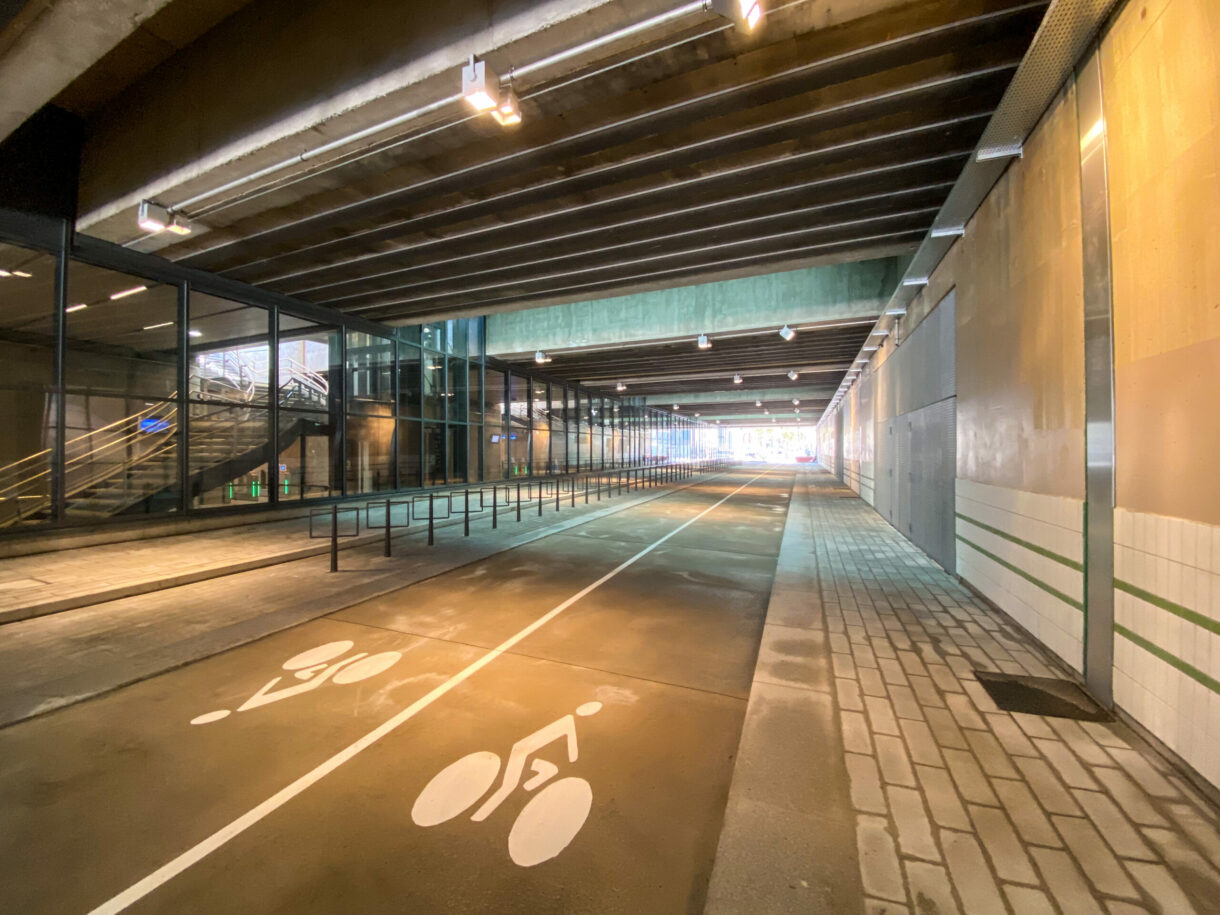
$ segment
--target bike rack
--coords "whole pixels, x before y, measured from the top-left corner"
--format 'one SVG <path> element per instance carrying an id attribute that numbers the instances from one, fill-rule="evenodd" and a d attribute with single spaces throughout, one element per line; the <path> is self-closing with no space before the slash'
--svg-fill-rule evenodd
<path id="1" fill-rule="evenodd" d="M 458 498 L 464 494 L 470 499 L 469 512 L 473 514 L 480 513 L 485 509 L 484 490 L 480 489 L 469 489 L 461 491 L 453 491 L 449 493 L 449 501 L 448 510 L 450 514 L 465 512 L 465 504 Z M 474 497 L 477 496 L 477 507 Z"/>
<path id="2" fill-rule="evenodd" d="M 330 508 L 319 508 L 311 509 L 309 535 L 310 539 L 318 539 L 329 538 L 333 535 L 329 530 L 323 533 L 315 533 L 314 518 L 324 518 L 329 522 L 335 513 L 340 517 L 346 513 L 354 515 L 356 523 L 354 532 L 345 533 L 341 530 L 334 535 L 342 538 L 358 537 L 360 533 L 360 507 L 334 509 Z"/>
<path id="3" fill-rule="evenodd" d="M 408 506 L 405 515 L 405 523 L 394 523 L 392 519 L 389 526 L 394 529 L 403 528 L 408 528 L 412 519 L 410 508 L 411 500 L 375 500 L 367 503 L 365 507 L 365 528 L 370 529 L 384 529 L 386 526 L 384 513 L 388 504 L 391 514 L 395 506 Z M 381 521 L 376 523 L 373 519 L 373 508 L 379 509 Z"/>
<path id="4" fill-rule="evenodd" d="M 429 495 L 412 497 L 412 518 L 415 520 L 422 520 L 427 518 L 427 509 L 429 502 Z M 446 520 L 449 518 L 450 500 L 446 498 L 442 498 L 438 500 L 433 500 L 434 511 L 433 520 Z M 446 513 L 443 517 L 435 513 L 436 508 L 442 505 L 446 508 Z M 419 509 L 422 504 L 424 513 L 421 517 L 419 513 Z"/>

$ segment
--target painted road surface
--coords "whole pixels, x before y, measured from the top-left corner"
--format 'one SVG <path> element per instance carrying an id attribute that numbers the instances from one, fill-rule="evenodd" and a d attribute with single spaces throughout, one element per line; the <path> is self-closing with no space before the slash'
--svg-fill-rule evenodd
<path id="1" fill-rule="evenodd" d="M 730 473 L 110 694 L 0 731 L 0 912 L 695 912 L 704 902 L 786 513 L 791 473 Z"/>

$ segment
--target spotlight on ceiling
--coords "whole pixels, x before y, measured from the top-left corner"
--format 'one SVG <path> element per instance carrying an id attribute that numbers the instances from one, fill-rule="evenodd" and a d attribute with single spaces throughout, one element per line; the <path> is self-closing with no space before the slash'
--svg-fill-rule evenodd
<path id="1" fill-rule="evenodd" d="M 144 199 L 139 205 L 137 223 L 142 230 L 152 233 L 158 233 L 166 229 L 171 220 L 168 210 L 164 207 Z"/>
<path id="2" fill-rule="evenodd" d="M 674 405 L 673 403 L 673 410 L 677 411 L 678 410 L 680 409 L 679 404 L 675 403 Z"/>
<path id="3" fill-rule="evenodd" d="M 712 343 L 706 334 L 700 334 L 697 339 L 697 347 L 702 350 L 711 349 Z"/>
<path id="4" fill-rule="evenodd" d="M 741 384 L 743 380 L 742 376 L 739 374 L 734 374 L 733 379 L 732 378 L 734 384 Z"/>
<path id="5" fill-rule="evenodd" d="M 796 333 L 792 328 L 785 324 L 778 332 L 781 337 L 786 341 L 790 341 L 795 337 Z"/>
<path id="6" fill-rule="evenodd" d="M 536 363 L 543 364 L 551 362 L 551 357 L 544 352 L 545 351 L 537 350 L 534 357 Z"/>
<path id="7" fill-rule="evenodd" d="M 788 378 L 793 381 L 797 380 L 799 376 L 798 372 L 795 370 L 790 370 L 787 374 Z"/>
<path id="8" fill-rule="evenodd" d="M 186 236 L 191 234 L 193 230 L 190 220 L 183 216 L 179 215 L 174 215 L 170 223 L 165 227 L 170 233 L 181 236 Z"/>
<path id="9" fill-rule="evenodd" d="M 697 418 L 701 416 L 701 413 L 695 411 L 694 416 Z"/>
<path id="10" fill-rule="evenodd" d="M 518 98 L 514 90 L 510 87 L 504 93 L 498 106 L 492 112 L 493 118 L 502 126 L 509 126 L 521 123 L 522 119 Z"/>
<path id="11" fill-rule="evenodd" d="M 616 383 L 616 391 L 620 392 L 625 391 L 627 386 L 621 382 Z"/>
<path id="12" fill-rule="evenodd" d="M 462 94 L 466 101 L 478 112 L 485 112 L 499 107 L 501 100 L 498 75 L 484 60 L 477 60 L 471 54 L 470 62 L 462 68 Z"/>
<path id="13" fill-rule="evenodd" d="M 763 17 L 763 12 L 760 0 L 712 0 L 711 8 L 721 15 L 732 20 L 738 28 L 751 32 L 757 28 Z"/>
<path id="14" fill-rule="evenodd" d="M 800 403 L 800 399 L 798 398 L 794 398 L 793 397 L 792 402 L 794 406 L 798 406 Z"/>
<path id="15" fill-rule="evenodd" d="M 27 278 L 32 278 L 32 274 L 26 271 L 18 269 L 14 269 L 11 273 L 12 277 Z"/>
<path id="16" fill-rule="evenodd" d="M 794 411 L 795 414 L 799 414 L 800 413 L 800 409 L 799 408 L 795 408 Z"/>
<path id="17" fill-rule="evenodd" d="M 762 403 L 761 400 L 756 400 L 755 403 L 755 407 L 758 408 L 762 407 Z"/>

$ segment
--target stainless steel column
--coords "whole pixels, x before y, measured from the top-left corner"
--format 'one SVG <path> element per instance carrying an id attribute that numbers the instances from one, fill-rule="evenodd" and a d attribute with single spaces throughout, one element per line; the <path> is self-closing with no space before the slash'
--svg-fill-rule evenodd
<path id="1" fill-rule="evenodd" d="M 1115 453 L 1111 261 L 1106 136 L 1101 70 L 1096 48 L 1077 73 L 1077 106 L 1080 149 L 1083 259 L 1085 407 L 1086 411 L 1085 595 L 1084 662 L 1086 684 L 1097 699 L 1108 706 L 1113 704 L 1113 519 L 1115 500 Z"/>

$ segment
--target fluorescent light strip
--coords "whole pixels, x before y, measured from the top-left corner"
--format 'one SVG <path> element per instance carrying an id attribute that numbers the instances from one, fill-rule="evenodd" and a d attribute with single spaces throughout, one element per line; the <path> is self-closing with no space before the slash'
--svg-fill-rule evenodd
<path id="1" fill-rule="evenodd" d="M 151 330 L 172 326 L 174 322 L 172 321 L 163 322 L 141 328 L 146 331 Z"/>
<path id="2" fill-rule="evenodd" d="M 109 297 L 110 300 L 114 301 L 146 291 L 149 288 L 145 285 L 141 285 L 132 288 L 113 293 Z"/>

